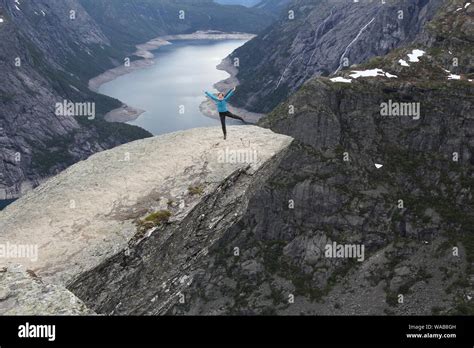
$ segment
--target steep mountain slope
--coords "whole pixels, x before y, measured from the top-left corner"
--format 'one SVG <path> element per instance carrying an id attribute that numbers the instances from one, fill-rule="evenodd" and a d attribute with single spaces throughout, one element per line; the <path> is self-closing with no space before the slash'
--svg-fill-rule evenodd
<path id="1" fill-rule="evenodd" d="M 255 7 L 273 13 L 277 16 L 279 16 L 284 9 L 291 3 L 291 0 L 262 0 L 255 5 Z"/>
<path id="2" fill-rule="evenodd" d="M 162 0 L 158 1 L 152 0 L 130 0 L 124 1 L 102 0 L 78 0 L 81 4 L 100 26 L 105 34 L 109 37 L 114 46 L 123 48 L 133 52 L 136 44 L 142 43 L 161 35 L 191 33 L 200 30 L 216 30 L 226 32 L 237 32 L 258 33 L 272 23 L 274 18 L 262 10 L 239 7 L 221 6 L 210 0 Z"/>
<path id="3" fill-rule="evenodd" d="M 290 18 L 290 13 L 284 13 L 280 19 L 256 38 L 234 52 L 231 57 L 241 60 L 237 77 L 242 84 L 235 98 L 235 105 L 257 112 L 269 112 L 279 103 L 298 89 L 305 81 L 315 76 L 326 76 L 345 66 L 360 63 L 371 57 L 386 54 L 392 49 L 402 46 L 413 41 L 425 22 L 429 20 L 442 2 L 441 0 L 398 0 L 383 2 L 363 0 L 358 2 L 322 0 L 295 0 L 288 6 L 294 13 L 294 19 Z"/>
<path id="4" fill-rule="evenodd" d="M 119 101 L 91 92 L 88 88 L 88 80 L 110 68 L 123 64 L 124 58 L 133 54 L 136 45 L 162 34 L 185 33 L 208 29 L 255 32 L 264 28 L 273 19 L 258 10 L 242 8 L 232 9 L 215 4 L 210 0 L 183 0 L 177 1 L 125 0 L 121 1 L 103 0 L 68 0 L 60 1 L 48 0 L 28 1 L 0 0 L 0 65 L 2 80 L 0 91 L 0 199 L 16 197 L 45 178 L 94 153 L 124 143 L 151 135 L 144 130 L 124 124 L 104 122 L 103 116 L 109 111 L 122 105 Z M 65 100 L 80 103 L 88 103 L 95 108 L 95 118 L 55 115 L 55 105 Z M 179 18 L 179 10 L 186 11 L 184 19 Z M 225 20 L 235 14 L 237 18 L 231 21 Z"/>
<path id="5" fill-rule="evenodd" d="M 278 16 L 281 12 L 292 0 L 215 0 L 215 2 L 225 5 L 240 5 L 248 7 L 254 7 L 268 12 Z"/>
<path id="6" fill-rule="evenodd" d="M 261 124 L 296 138 L 290 147 L 257 173 L 244 210 L 214 203 L 225 196 L 225 192 L 208 196 L 204 204 L 196 207 L 190 219 L 163 227 L 162 231 L 125 253 L 120 253 L 80 278 L 68 288 L 98 313 L 128 314 L 332 314 L 473 314 L 474 277 L 473 162 L 474 136 L 472 65 L 459 68 L 457 78 L 451 55 L 464 64 L 471 63 L 473 42 L 472 21 L 473 8 L 459 0 L 450 0 L 422 34 L 424 44 L 403 48 L 342 73 L 336 80 L 325 78 L 313 79 L 267 117 Z M 383 116 L 382 105 L 390 103 L 419 103 L 420 111 L 398 116 Z M 358 259 L 346 254 L 332 257 L 325 252 L 335 242 L 339 245 L 364 246 L 364 256 Z M 237 219 L 219 223 L 235 212 Z M 424 56 L 414 53 L 414 48 L 425 51 Z M 369 77 L 373 71 L 380 76 Z"/>
<path id="7" fill-rule="evenodd" d="M 0 86 L 0 198 L 15 197 L 44 178 L 93 153 L 129 141 L 148 136 L 147 132 L 132 126 L 106 123 L 100 119 L 105 112 L 121 105 L 118 101 L 91 93 L 87 86 L 87 78 L 81 74 L 85 71 L 91 74 L 98 73 L 111 63 L 108 53 L 109 41 L 81 7 L 72 1 L 54 2 L 48 0 L 28 1 L 18 4 L 13 1 L 1 0 L 0 5 L 0 15 L 3 20 L 0 24 L 0 55 L 2 82 Z M 79 102 L 96 103 L 96 118 L 90 121 L 85 117 L 61 116 L 55 115 L 55 105 L 66 99 Z M 69 20 L 69 12 L 72 7 L 76 9 L 77 20 Z"/>

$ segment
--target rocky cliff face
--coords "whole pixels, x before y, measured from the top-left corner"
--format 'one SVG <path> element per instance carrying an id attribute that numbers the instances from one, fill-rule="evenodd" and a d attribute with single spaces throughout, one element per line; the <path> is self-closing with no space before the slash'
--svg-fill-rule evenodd
<path id="1" fill-rule="evenodd" d="M 0 265 L 9 269 L 5 275 L 0 272 L 0 283 L 13 278 L 22 283 L 25 277 L 17 275 L 17 263 L 43 283 L 60 288 L 73 282 L 92 270 L 114 264 L 116 260 L 124 257 L 132 262 L 141 248 L 152 248 L 163 252 L 150 254 L 148 267 L 154 268 L 152 259 L 158 257 L 165 273 L 160 275 L 162 281 L 174 287 L 174 276 L 179 275 L 187 264 L 193 266 L 206 258 L 207 248 L 213 246 L 227 227 L 238 221 L 258 180 L 268 172 L 267 167 L 272 166 L 278 156 L 286 150 L 293 139 L 259 127 L 248 126 L 238 127 L 229 127 L 229 141 L 223 141 L 220 128 L 201 128 L 133 142 L 92 156 L 87 160 L 74 165 L 19 199 L 0 213 Z M 1 302 L 8 300 L 9 305 L 27 297 L 18 285 L 18 291 L 0 297 L 0 309 L 11 310 L 11 306 Z M 28 306 L 17 310 L 40 314 L 44 307 Z M 123 309 L 116 308 L 116 313 L 133 310 L 125 305 Z M 22 218 L 26 210 L 35 215 L 27 219 Z M 197 233 L 190 225 L 202 227 L 202 233 Z M 127 282 L 119 286 L 130 289 L 134 286 Z M 26 250 L 24 254 L 15 253 L 21 246 Z M 66 303 L 64 309 L 75 310 Z"/>
<path id="2" fill-rule="evenodd" d="M 473 84 L 472 77 L 473 9 L 463 1 L 451 1 L 443 6 L 421 35 L 426 44 L 395 50 L 388 55 L 344 71 L 337 77 L 311 80 L 297 93 L 272 113 L 262 124 L 276 131 L 293 136 L 296 141 L 279 168 L 249 205 L 247 221 L 265 221 L 265 225 L 252 228 L 252 234 L 236 233 L 230 244 L 246 245 L 259 255 L 258 262 L 253 256 L 238 262 L 241 268 L 245 262 L 252 263 L 253 286 L 244 298 L 252 303 L 240 304 L 240 311 L 254 312 L 253 308 L 269 297 L 268 306 L 261 306 L 258 312 L 275 310 L 279 313 L 350 314 L 406 314 L 473 313 L 472 297 L 474 282 L 474 266 L 472 198 L 473 163 Z M 363 263 L 321 257 L 328 242 L 334 241 L 343 244 L 364 244 L 368 258 Z M 414 103 L 420 106 L 420 114 L 384 114 L 381 109 L 391 101 L 395 104 Z M 204 304 L 192 303 L 191 310 L 215 308 L 216 301 Z M 232 259 L 225 259 L 223 269 L 232 270 Z M 282 203 L 294 199 L 295 209 L 289 209 Z M 288 302 L 288 295 L 297 293 L 294 304 Z M 266 296 L 258 293 L 257 288 L 266 288 Z M 230 278 L 234 279 L 239 273 L 236 266 Z M 425 51 L 417 58 L 416 49 Z M 264 201 L 266 210 L 258 209 Z M 378 170 L 374 164 L 383 164 Z"/>
<path id="3" fill-rule="evenodd" d="M 104 110 L 120 103 L 107 98 L 92 94 L 87 90 L 87 83 L 75 69 L 68 69 L 73 62 L 71 59 L 78 51 L 89 57 L 91 65 L 104 66 L 103 61 L 92 53 L 92 47 L 108 46 L 108 41 L 81 7 L 71 1 L 58 2 L 42 1 L 17 3 L 5 0 L 0 3 L 0 16 L 3 20 L 0 24 L 0 47 L 2 82 L 0 89 L 0 102 L 1 106 L 0 119 L 0 199 L 18 196 L 22 192 L 36 185 L 44 178 L 93 153 L 128 141 L 147 136 L 147 132 L 135 128 L 122 125 L 113 125 L 110 129 L 104 128 L 99 116 Z M 88 120 L 84 117 L 63 116 L 55 114 L 55 105 L 66 99 L 97 104 L 97 120 Z M 76 9 L 77 21 L 69 20 L 70 8 Z"/>
<path id="4" fill-rule="evenodd" d="M 130 314 L 310 314 L 375 315 L 408 314 L 472 314 L 474 291 L 473 148 L 473 73 L 472 69 L 473 7 L 461 0 L 452 0 L 443 5 L 421 33 L 416 45 L 402 47 L 364 64 L 343 69 L 335 76 L 312 79 L 262 121 L 261 125 L 294 138 L 282 137 L 255 127 L 232 128 L 230 151 L 255 147 L 264 154 L 257 166 L 235 165 L 236 152 L 221 152 L 225 165 L 217 165 L 212 153 L 228 146 L 217 139 L 218 129 L 201 137 L 201 130 L 191 131 L 195 139 L 189 143 L 183 133 L 169 144 L 183 144 L 184 149 L 167 148 L 162 155 L 143 150 L 159 139 L 151 139 L 131 144 L 144 165 L 134 174 L 114 161 L 105 166 L 106 154 L 72 168 L 9 207 L 1 218 L 11 224 L 26 211 L 39 211 L 38 216 L 25 223 L 6 240 L 20 241 L 35 236 L 39 221 L 51 234 L 36 235 L 40 244 L 49 251 L 34 271 L 45 279 L 62 284 L 96 313 L 117 315 Z M 71 184 L 72 177 L 83 183 L 89 171 L 114 169 L 133 184 L 125 197 L 97 194 L 110 200 L 109 204 L 100 203 L 97 214 L 85 205 L 86 216 L 79 213 L 60 214 L 59 218 L 40 220 L 40 216 L 50 215 L 42 201 L 50 193 L 57 197 L 63 184 L 81 203 L 97 193 Z M 60 228 L 71 232 L 67 240 L 88 245 L 84 255 L 94 256 L 92 263 L 80 253 L 71 255 L 63 254 L 48 242 Z M 119 187 L 118 182 L 105 183 L 99 174 L 88 184 L 98 188 L 105 184 Z M 340 254 L 327 254 L 327 246 L 355 247 Z M 144 177 L 149 179 L 149 195 L 132 196 L 142 187 Z M 193 165 L 188 153 L 195 153 L 198 158 Z M 131 160 L 135 160 L 134 151 L 125 151 Z M 170 178 L 159 177 L 165 167 Z M 183 163 L 174 169 L 165 163 Z M 157 157 L 149 164 L 148 155 Z M 115 192 L 105 185 L 105 192 Z M 96 222 L 100 228 L 89 229 Z M 123 239 L 119 244 L 113 235 Z M 136 229 L 130 229 L 134 220 Z"/>
<path id="5" fill-rule="evenodd" d="M 424 44 L 398 49 L 386 56 L 341 72 L 337 77 L 313 79 L 263 121 L 262 125 L 295 137 L 295 142 L 254 179 L 244 209 L 237 208 L 237 218 L 222 225 L 219 218 L 222 195 L 216 194 L 197 207 L 190 219 L 145 242 L 127 255 L 119 254 L 77 279 L 69 288 L 97 312 L 113 314 L 383 314 L 472 314 L 474 256 L 472 202 L 473 161 L 472 66 L 467 52 L 472 49 L 472 9 L 462 1 L 452 1 L 444 6 L 422 34 Z M 362 258 L 326 255 L 326 247 L 334 244 L 364 247 L 365 252 Z M 420 112 L 385 115 L 381 110 L 390 100 L 395 103 L 419 103 Z"/>
<path id="6" fill-rule="evenodd" d="M 213 20 L 210 13 L 219 18 L 226 18 L 232 10 L 208 1 L 163 1 L 151 3 L 147 1 L 101 1 L 73 0 L 57 1 L 49 0 L 27 1 L 0 0 L 0 55 L 2 82 L 0 90 L 0 199 L 16 197 L 40 183 L 43 179 L 59 172 L 68 166 L 97 152 L 150 135 L 144 130 L 124 124 L 108 124 L 102 117 L 109 111 L 122 105 L 119 101 L 91 92 L 88 87 L 88 80 L 110 68 L 123 64 L 125 58 L 133 54 L 136 44 L 143 43 L 158 35 L 186 33 L 202 29 L 257 32 L 269 24 L 272 18 L 256 10 L 241 8 L 237 9 L 241 19 L 232 21 Z M 95 119 L 73 112 L 75 116 L 56 115 L 56 104 L 65 100 L 77 103 L 86 103 L 95 107 Z M 180 9 L 186 11 L 187 16 L 182 20 L 178 17 Z"/>
<path id="7" fill-rule="evenodd" d="M 285 12 L 280 19 L 256 38 L 234 52 L 231 57 L 241 60 L 237 77 L 242 84 L 234 100 L 236 105 L 255 112 L 267 113 L 292 94 L 305 82 L 316 76 L 326 76 L 344 67 L 363 62 L 372 57 L 384 55 L 394 48 L 402 46 L 413 41 L 420 32 L 425 22 L 432 17 L 442 2 L 441 0 L 397 0 L 382 2 L 363 0 L 358 2 L 325 0 L 295 0 L 287 6 L 290 12 Z"/>

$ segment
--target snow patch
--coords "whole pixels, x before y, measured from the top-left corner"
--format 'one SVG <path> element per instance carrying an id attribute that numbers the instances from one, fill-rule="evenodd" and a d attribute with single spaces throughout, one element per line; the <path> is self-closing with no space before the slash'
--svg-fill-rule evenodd
<path id="1" fill-rule="evenodd" d="M 403 66 L 408 67 L 410 66 L 405 60 L 401 59 L 397 62 L 399 62 L 399 64 Z"/>
<path id="2" fill-rule="evenodd" d="M 377 69 L 373 69 L 362 71 L 352 71 L 352 74 L 349 75 L 353 78 L 356 79 L 360 77 L 371 77 L 382 76 L 390 78 L 397 78 L 397 76 L 385 72 L 381 69 L 375 68 Z"/>
<path id="3" fill-rule="evenodd" d="M 460 75 L 452 74 L 451 71 L 447 70 L 448 69 L 443 69 L 445 72 L 449 74 L 448 79 L 449 80 L 460 80 L 461 78 L 461 76 Z"/>
<path id="4" fill-rule="evenodd" d="M 347 79 L 343 77 L 338 77 L 334 78 L 331 78 L 330 81 L 334 82 L 347 83 L 351 83 L 352 81 L 351 79 Z"/>
<path id="5" fill-rule="evenodd" d="M 455 12 L 458 12 L 464 9 L 468 9 L 466 8 L 468 7 L 472 4 L 469 2 L 465 4 L 464 7 L 460 7 L 455 10 Z"/>
<path id="6" fill-rule="evenodd" d="M 419 58 L 423 56 L 426 52 L 422 50 L 416 49 L 414 49 L 411 54 L 408 54 L 409 60 L 411 62 L 419 62 Z"/>
<path id="7" fill-rule="evenodd" d="M 381 164 L 375 163 L 375 167 L 378 169 L 382 168 L 384 166 Z"/>
<path id="8" fill-rule="evenodd" d="M 461 78 L 461 76 L 459 75 L 451 74 L 448 76 L 448 80 L 460 80 Z"/>
<path id="9" fill-rule="evenodd" d="M 4 22 L 3 18 L 0 18 L 0 23 L 3 23 Z"/>

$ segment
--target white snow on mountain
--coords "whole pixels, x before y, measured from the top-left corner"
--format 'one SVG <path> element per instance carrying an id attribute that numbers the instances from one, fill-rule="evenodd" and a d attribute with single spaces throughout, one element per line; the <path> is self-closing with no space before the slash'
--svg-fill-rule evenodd
<path id="1" fill-rule="evenodd" d="M 419 62 L 419 58 L 423 56 L 426 52 L 422 50 L 416 49 L 415 49 L 412 51 L 413 52 L 408 54 L 409 60 L 411 62 Z"/>
<path id="2" fill-rule="evenodd" d="M 347 79 L 343 77 L 334 77 L 336 78 L 331 78 L 330 81 L 334 82 L 347 83 L 351 83 L 352 81 L 351 79 Z"/>
<path id="3" fill-rule="evenodd" d="M 399 63 L 400 65 L 408 67 L 410 66 L 405 60 L 401 59 L 400 58 Z"/>
<path id="4" fill-rule="evenodd" d="M 375 68 L 377 69 L 372 69 L 361 71 L 352 71 L 352 74 L 349 75 L 353 78 L 356 79 L 360 77 L 371 77 L 382 76 L 390 78 L 397 78 L 397 76 L 385 72 L 381 69 Z"/>

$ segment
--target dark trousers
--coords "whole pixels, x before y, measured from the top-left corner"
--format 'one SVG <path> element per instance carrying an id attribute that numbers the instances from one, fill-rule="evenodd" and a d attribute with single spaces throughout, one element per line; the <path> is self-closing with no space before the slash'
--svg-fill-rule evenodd
<path id="1" fill-rule="evenodd" d="M 245 123 L 244 119 L 242 117 L 235 115 L 228 111 L 224 112 L 219 112 L 220 120 L 221 120 L 222 128 L 225 137 L 227 135 L 226 126 L 226 117 L 231 117 L 229 118 L 237 119 Z"/>

